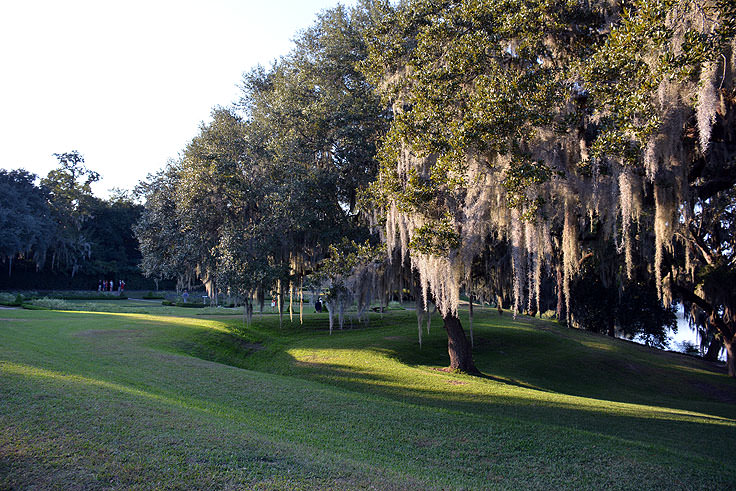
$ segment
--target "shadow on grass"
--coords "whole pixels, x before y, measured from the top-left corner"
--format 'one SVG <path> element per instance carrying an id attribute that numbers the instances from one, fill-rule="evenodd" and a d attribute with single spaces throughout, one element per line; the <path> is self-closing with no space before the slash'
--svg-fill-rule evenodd
<path id="1" fill-rule="evenodd" d="M 663 367 L 676 362 L 667 357 L 643 362 L 640 358 L 621 359 L 621 354 L 631 353 L 626 346 L 610 345 L 616 341 L 565 332 L 563 337 L 554 330 L 538 329 L 533 325 L 517 328 L 496 324 L 493 316 L 478 316 L 476 323 L 476 364 L 486 375 L 478 377 L 441 372 L 437 366 L 438 359 L 447 363 L 446 337 L 439 321 L 420 351 L 409 334 L 417 330 L 411 314 L 396 315 L 382 327 L 345 331 L 338 336 L 315 335 L 299 328 L 279 329 L 272 323 L 240 334 L 254 336 L 274 336 L 265 340 L 267 356 L 257 351 L 243 354 L 242 339 L 236 339 L 226 323 L 183 317 L 168 317 L 102 313 L 120 320 L 124 316 L 152 324 L 169 326 L 160 331 L 170 337 L 173 329 L 178 329 L 176 339 L 194 344 L 178 351 L 208 360 L 244 368 L 257 369 L 291 377 L 296 377 L 355 392 L 370 394 L 401 403 L 461 413 L 474 418 L 511 421 L 526 425 L 542 425 L 564 431 L 579 430 L 639 444 L 661 446 L 681 455 L 684 441 L 692 447 L 692 455 L 721 460 L 732 453 L 732 443 L 736 437 L 736 408 L 705 396 L 698 400 L 686 396 L 699 393 L 691 387 L 670 393 L 661 401 L 662 388 L 668 385 L 686 385 L 703 378 L 697 373 L 667 371 Z M 359 362 L 333 363 L 326 359 L 292 356 L 287 350 L 291 345 L 303 352 L 324 349 L 335 353 L 368 350 L 397 366 L 398 374 Z M 645 367 L 650 373 L 638 376 L 628 363 Z M 721 389 L 728 391 L 733 385 L 729 379 Z M 385 327 L 394 319 L 398 327 Z"/>
<path id="2" fill-rule="evenodd" d="M 340 365 L 321 362 L 306 362 L 294 359 L 295 376 L 322 383 L 421 407 L 430 407 L 488 419 L 488 425 L 499 419 L 516 422 L 531 427 L 538 425 L 556 427 L 558 432 L 580 431 L 646 446 L 653 445 L 681 454 L 684 441 L 692 455 L 720 460 L 726 465 L 736 436 L 736 422 L 733 418 L 733 407 L 729 412 L 730 416 L 720 416 L 678 407 L 657 406 L 565 395 L 536 389 L 528 385 L 492 375 L 485 375 L 478 377 L 438 372 L 425 368 L 417 368 L 444 378 L 446 385 L 435 388 L 398 385 L 393 378 L 368 371 L 359 371 Z M 484 394 L 463 390 L 477 382 L 495 385 L 497 389 Z"/>

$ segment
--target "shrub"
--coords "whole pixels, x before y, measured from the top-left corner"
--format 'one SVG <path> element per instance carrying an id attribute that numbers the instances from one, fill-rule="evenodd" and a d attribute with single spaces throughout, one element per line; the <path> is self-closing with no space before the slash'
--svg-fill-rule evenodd
<path id="1" fill-rule="evenodd" d="M 159 293 L 155 293 L 151 291 L 150 291 L 141 297 L 144 299 L 154 300 L 159 299 L 165 299 L 165 295 Z"/>
<path id="2" fill-rule="evenodd" d="M 21 308 L 28 310 L 53 310 L 46 307 L 41 306 L 32 304 L 30 303 L 23 303 Z"/>
<path id="3" fill-rule="evenodd" d="M 5 292 L 0 292 L 0 305 L 11 306 L 21 306 L 23 299 L 22 295 L 18 294 L 14 296 L 13 294 Z"/>
<path id="4" fill-rule="evenodd" d="M 694 344 L 688 341 L 683 341 L 683 342 L 679 344 L 680 351 L 687 354 L 694 355 L 700 355 L 700 352 L 698 347 Z"/>
<path id="5" fill-rule="evenodd" d="M 182 302 L 178 302 L 174 305 L 178 307 L 193 308 L 203 308 L 207 306 L 207 305 L 203 303 L 188 302 L 186 303 Z"/>
<path id="6" fill-rule="evenodd" d="M 30 304 L 36 306 L 54 310 L 66 310 L 70 309 L 70 305 L 66 301 L 61 299 L 45 297 L 43 298 L 33 300 Z"/>
<path id="7" fill-rule="evenodd" d="M 125 300 L 129 297 L 125 295 L 119 295 L 115 292 L 97 292 L 93 293 L 83 292 L 66 292 L 62 293 L 49 294 L 49 298 L 55 298 L 63 300 Z"/>

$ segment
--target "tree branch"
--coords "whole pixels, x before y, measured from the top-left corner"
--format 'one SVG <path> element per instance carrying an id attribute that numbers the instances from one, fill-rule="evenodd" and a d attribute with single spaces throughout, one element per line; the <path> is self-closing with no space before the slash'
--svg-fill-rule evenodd
<path id="1" fill-rule="evenodd" d="M 725 339 L 730 341 L 734 336 L 734 332 L 718 313 L 716 308 L 710 303 L 690 290 L 672 281 L 671 286 L 673 292 L 682 299 L 692 303 L 696 305 L 704 311 L 709 317 L 710 322 L 714 325 Z"/>
<path id="2" fill-rule="evenodd" d="M 688 226 L 687 229 L 689 233 L 690 240 L 696 247 L 708 265 L 712 265 L 714 261 L 712 255 L 708 251 L 708 246 L 704 241 L 692 228 L 692 226 Z"/>

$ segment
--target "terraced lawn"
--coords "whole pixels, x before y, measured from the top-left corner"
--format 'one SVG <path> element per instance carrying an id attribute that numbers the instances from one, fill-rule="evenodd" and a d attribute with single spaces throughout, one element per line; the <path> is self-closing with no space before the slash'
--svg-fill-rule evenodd
<path id="1" fill-rule="evenodd" d="M 301 327 L 297 321 L 279 330 L 276 316 L 265 316 L 246 329 L 240 317 L 173 308 L 157 313 L 1 310 L 0 320 L 0 489 L 140 488 L 377 489 L 597 488 L 632 489 L 730 489 L 736 485 L 732 458 L 736 449 L 736 382 L 726 377 L 721 368 L 681 354 L 660 352 L 628 342 L 559 327 L 551 322 L 475 310 L 474 330 L 476 363 L 484 377 L 447 373 L 446 338 L 438 318 L 419 349 L 413 313 L 402 311 L 373 316 L 371 324 L 326 334 L 327 315 L 309 314 Z"/>

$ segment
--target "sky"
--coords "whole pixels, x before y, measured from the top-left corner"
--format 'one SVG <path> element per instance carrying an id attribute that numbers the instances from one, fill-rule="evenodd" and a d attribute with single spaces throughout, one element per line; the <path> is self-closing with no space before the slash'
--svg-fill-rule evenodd
<path id="1" fill-rule="evenodd" d="M 11 169 L 23 168 L 42 177 L 58 164 L 53 154 L 77 150 L 84 156 L 86 166 L 102 175 L 92 191 L 104 198 L 112 188 L 132 189 L 138 182 L 173 159 L 197 133 L 201 123 L 208 121 L 213 106 L 226 106 L 238 99 L 241 75 L 259 64 L 267 66 L 290 50 L 295 34 L 312 24 L 318 12 L 335 6 L 339 0 L 202 0 L 128 0 L 122 3 L 105 0 L 9 0 L 0 2 L 0 168 Z M 357 0 L 340 0 L 343 5 L 354 6 Z"/>

